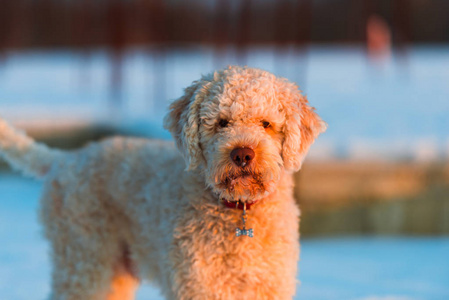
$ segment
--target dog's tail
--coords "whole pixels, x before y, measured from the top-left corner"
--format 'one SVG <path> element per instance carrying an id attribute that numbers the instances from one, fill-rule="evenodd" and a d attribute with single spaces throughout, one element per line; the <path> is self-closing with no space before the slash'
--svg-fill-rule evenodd
<path id="1" fill-rule="evenodd" d="M 37 178 L 42 178 L 48 173 L 53 163 L 61 157 L 63 152 L 51 149 L 44 145 L 37 143 L 23 132 L 12 127 L 7 122 L 0 118 L 0 154 L 11 166 L 27 175 Z"/>

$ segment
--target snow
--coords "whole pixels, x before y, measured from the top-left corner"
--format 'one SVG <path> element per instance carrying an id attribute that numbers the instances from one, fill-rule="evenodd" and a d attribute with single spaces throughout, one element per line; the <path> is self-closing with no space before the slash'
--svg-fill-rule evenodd
<path id="1" fill-rule="evenodd" d="M 367 57 L 363 48 L 318 46 L 296 50 L 290 49 L 281 50 L 268 47 L 249 48 L 247 52 L 247 65 L 268 70 L 297 82 L 329 126 L 328 131 L 320 137 L 311 153 L 311 158 L 348 157 L 359 159 L 415 159 L 425 161 L 449 157 L 449 83 L 449 45 L 408 48 L 404 56 L 395 55 L 377 63 Z M 161 129 L 162 118 L 170 101 L 182 95 L 182 90 L 203 74 L 226 65 L 239 63 L 239 57 L 231 48 L 218 63 L 214 56 L 214 50 L 209 48 L 194 47 L 184 50 L 169 50 L 165 61 L 151 55 L 151 50 L 133 49 L 124 55 L 122 99 L 121 107 L 112 108 L 108 106 L 111 96 L 109 85 L 110 58 L 107 52 L 98 50 L 86 57 L 74 52 L 26 52 L 10 54 L 4 66 L 0 68 L 0 115 L 16 122 L 35 120 L 53 120 L 59 124 L 73 119 L 91 123 L 119 120 L 120 126 L 137 130 L 141 134 L 169 138 L 168 134 Z M 154 89 L 165 81 L 165 89 Z"/>
<path id="2" fill-rule="evenodd" d="M 295 299 L 326 300 L 442 300 L 449 299 L 449 237 L 341 237 L 343 238 L 317 239 L 304 238 L 301 242 L 300 281 Z M 42 235 L 37 219 L 38 198 L 42 187 L 40 182 L 7 173 L 0 173 L 0 291 L 1 299 L 16 300 L 45 299 L 49 292 L 50 274 L 49 260 L 47 256 L 48 246 Z M 139 290 L 137 299 L 156 300 L 163 299 L 155 287 L 145 283 Z"/>

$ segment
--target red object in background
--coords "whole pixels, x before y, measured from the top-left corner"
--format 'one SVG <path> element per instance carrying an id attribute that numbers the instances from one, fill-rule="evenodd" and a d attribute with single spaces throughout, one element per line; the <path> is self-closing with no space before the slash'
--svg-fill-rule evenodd
<path id="1" fill-rule="evenodd" d="M 382 57 L 390 55 L 391 49 L 391 30 L 389 26 L 385 20 L 381 17 L 377 15 L 373 15 L 368 18 L 366 29 L 367 45 L 368 53 L 370 57 Z"/>

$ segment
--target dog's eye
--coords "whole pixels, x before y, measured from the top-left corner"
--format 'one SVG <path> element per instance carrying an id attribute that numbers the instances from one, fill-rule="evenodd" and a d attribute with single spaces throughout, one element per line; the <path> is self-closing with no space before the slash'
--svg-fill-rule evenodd
<path id="1" fill-rule="evenodd" d="M 262 121 L 262 124 L 264 128 L 268 128 L 272 126 L 271 125 L 270 122 L 266 121 Z"/>
<path id="2" fill-rule="evenodd" d="M 224 128 L 225 126 L 226 128 L 229 123 L 229 121 L 224 119 L 220 119 L 218 123 L 219 126 L 223 128 Z"/>

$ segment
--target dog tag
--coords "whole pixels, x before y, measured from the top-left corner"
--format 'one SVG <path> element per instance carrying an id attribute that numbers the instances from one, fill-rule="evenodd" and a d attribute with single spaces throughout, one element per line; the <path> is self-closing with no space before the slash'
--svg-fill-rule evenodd
<path id="1" fill-rule="evenodd" d="M 245 236 L 245 235 L 252 238 L 254 233 L 253 229 L 252 228 L 248 229 L 246 229 L 246 222 L 247 218 L 246 211 L 246 203 L 243 203 L 243 207 L 242 218 L 243 225 L 242 229 L 241 229 L 237 227 L 235 231 L 235 233 L 237 237 L 241 236 Z"/>

